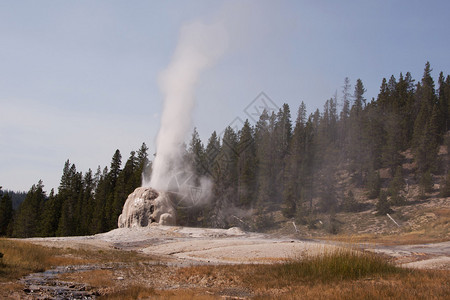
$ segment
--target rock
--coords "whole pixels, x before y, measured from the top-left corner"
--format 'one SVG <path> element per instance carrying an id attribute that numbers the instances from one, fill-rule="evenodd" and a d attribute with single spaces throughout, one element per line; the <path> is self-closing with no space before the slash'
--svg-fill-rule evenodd
<path id="1" fill-rule="evenodd" d="M 136 227 L 145 227 L 152 223 L 158 223 L 162 225 L 176 225 L 176 211 L 170 198 L 168 193 L 164 192 L 160 192 L 148 187 L 139 187 L 132 193 L 128 197 L 124 205 L 122 213 L 118 219 L 118 227 L 120 228 L 129 227 L 127 228 Z"/>
<path id="2" fill-rule="evenodd" d="M 167 213 L 162 213 L 160 217 L 159 223 L 163 225 L 175 225 L 176 223 L 176 221 L 173 214 Z"/>
<path id="3" fill-rule="evenodd" d="M 245 235 L 245 233 L 241 228 L 237 227 L 232 227 L 228 229 L 227 230 L 227 234 L 232 235 Z"/>

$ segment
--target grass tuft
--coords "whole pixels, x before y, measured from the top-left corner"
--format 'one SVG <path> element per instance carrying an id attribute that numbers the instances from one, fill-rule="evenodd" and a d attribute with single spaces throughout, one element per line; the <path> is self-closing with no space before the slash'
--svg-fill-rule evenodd
<path id="1" fill-rule="evenodd" d="M 383 258 L 375 254 L 367 252 L 363 252 L 345 248 L 339 248 L 332 250 L 324 250 L 321 254 L 299 259 L 284 263 L 264 266 L 264 272 L 266 279 L 262 281 L 256 273 L 250 278 L 259 282 L 263 282 L 271 286 L 288 286 L 292 283 L 297 282 L 324 282 L 348 280 L 352 280 L 370 277 L 378 277 L 405 272 L 407 272 L 407 270 L 394 266 Z M 271 278 L 267 280 L 268 273 Z"/>

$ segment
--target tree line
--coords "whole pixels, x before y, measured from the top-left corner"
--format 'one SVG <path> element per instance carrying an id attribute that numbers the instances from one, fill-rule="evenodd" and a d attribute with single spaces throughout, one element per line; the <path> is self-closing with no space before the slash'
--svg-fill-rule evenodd
<path id="1" fill-rule="evenodd" d="M 264 111 L 254 126 L 247 120 L 237 132 L 228 126 L 220 139 L 214 131 L 204 146 L 195 129 L 186 153 L 198 175 L 210 176 L 214 183 L 212 201 L 200 209 L 191 207 L 188 212 L 180 212 L 185 218 L 179 221 L 184 225 L 201 225 L 218 227 L 243 226 L 257 231 L 273 225 L 273 212 L 281 210 L 286 218 L 291 218 L 301 223 L 308 223 L 318 212 L 332 216 L 339 211 L 356 211 L 364 209 L 364 205 L 356 200 L 351 187 L 365 189 L 367 198 L 378 199 L 376 207 L 378 214 L 391 212 L 391 206 L 407 204 L 402 192 L 405 186 L 402 152 L 412 150 L 414 166 L 414 179 L 420 186 L 422 198 L 433 189 L 433 176 L 448 174 L 448 166 L 438 160 L 438 147 L 445 142 L 445 134 L 450 128 L 450 76 L 439 73 L 437 89 L 431 75 L 432 69 L 427 61 L 422 79 L 416 83 L 409 72 L 382 80 L 378 97 L 369 101 L 365 97 L 365 89 L 362 81 L 357 79 L 353 89 L 348 78 L 344 80 L 341 96 L 336 94 L 325 102 L 322 112 L 318 110 L 308 115 L 304 102 L 299 105 L 294 123 L 291 119 L 290 107 L 285 103 L 278 111 Z M 379 169 L 388 169 L 391 176 L 389 182 L 381 182 Z M 344 174 L 351 179 L 351 185 L 342 185 L 338 173 Z M 448 180 L 442 186 L 442 196 L 450 196 L 447 191 L 450 185 Z"/>
<path id="2" fill-rule="evenodd" d="M 450 177 L 447 166 L 438 160 L 439 146 L 447 142 L 444 135 L 450 128 L 450 76 L 439 73 L 437 89 L 431 74 L 431 65 L 426 63 L 422 79 L 416 83 L 409 72 L 382 80 L 378 96 L 368 101 L 365 97 L 365 90 L 362 80 L 356 79 L 353 89 L 349 79 L 345 78 L 341 93 L 335 95 L 326 101 L 322 111 L 317 110 L 308 115 L 306 105 L 301 101 L 293 122 L 289 104 L 283 104 L 278 111 L 263 111 L 254 125 L 247 120 L 238 131 L 228 126 L 220 136 L 214 131 L 204 145 L 195 129 L 185 151 L 185 156 L 196 176 L 206 176 L 212 180 L 212 195 L 209 203 L 190 207 L 178 206 L 178 221 L 179 225 L 218 227 L 239 226 L 254 230 L 264 230 L 273 224 L 273 213 L 281 210 L 284 216 L 305 224 L 317 213 L 332 215 L 341 210 L 352 212 L 364 209 L 363 205 L 356 200 L 350 187 L 365 189 L 367 198 L 378 199 L 376 208 L 379 214 L 390 212 L 392 206 L 408 203 L 401 192 L 404 188 L 403 152 L 410 149 L 413 155 L 415 180 L 420 184 L 422 196 L 431 191 L 434 175 L 446 175 L 442 190 L 442 196 L 450 196 Z M 18 237 L 84 235 L 107 231 L 117 227 L 117 220 L 128 194 L 141 185 L 142 176 L 149 176 L 152 167 L 147 154 L 148 149 L 145 144 L 136 152 L 132 151 L 123 168 L 121 152 L 117 149 L 112 158 L 110 167 L 84 173 L 78 172 L 74 164 L 66 161 L 57 194 L 53 189 L 48 196 L 41 181 L 31 187 L 19 208 L 13 211 L 9 193 L 1 193 L 0 212 L 0 234 Z M 379 170 L 383 168 L 389 170 L 392 178 L 387 182 L 381 182 Z M 342 185 L 338 173 L 350 178 L 351 185 Z"/>
<path id="3" fill-rule="evenodd" d="M 48 196 L 45 191 L 42 180 L 31 187 L 21 204 L 15 212 L 12 208 L 12 202 L 10 194 L 1 192 L 0 213 L 0 235 L 4 235 L 16 237 L 88 235 L 108 231 L 117 227 L 117 220 L 122 211 L 123 205 L 128 195 L 137 187 L 141 185 L 143 175 L 147 177 L 150 166 L 147 147 L 144 142 L 138 152 L 132 151 L 122 169 L 122 156 L 119 150 L 116 150 L 112 158 L 110 166 L 103 169 L 99 167 L 95 173 L 90 169 L 84 173 L 77 171 L 75 164 L 71 164 L 68 159 L 65 163 L 57 193 L 52 189 Z"/>

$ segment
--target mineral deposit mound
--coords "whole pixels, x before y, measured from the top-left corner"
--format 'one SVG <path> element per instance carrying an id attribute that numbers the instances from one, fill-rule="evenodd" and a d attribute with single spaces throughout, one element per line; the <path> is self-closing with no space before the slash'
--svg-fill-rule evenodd
<path id="1" fill-rule="evenodd" d="M 145 227 L 152 223 L 158 223 L 162 225 L 176 225 L 176 211 L 168 193 L 164 192 L 160 192 L 148 187 L 139 187 L 132 193 L 128 197 L 124 205 L 122 213 L 118 219 L 118 228 L 129 227 Z"/>

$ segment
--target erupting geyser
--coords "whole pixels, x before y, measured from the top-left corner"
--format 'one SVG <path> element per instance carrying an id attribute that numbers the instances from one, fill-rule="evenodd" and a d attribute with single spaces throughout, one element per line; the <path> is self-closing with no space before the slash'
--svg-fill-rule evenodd
<path id="1" fill-rule="evenodd" d="M 152 175 L 149 182 L 143 182 L 143 187 L 136 189 L 127 199 L 118 222 L 119 227 L 146 226 L 153 222 L 168 225 L 175 225 L 175 210 L 167 191 L 176 191 L 181 200 L 188 199 L 193 206 L 208 199 L 210 193 L 211 183 L 207 178 L 198 178 L 196 186 L 180 185 L 176 177 L 179 173 L 188 173 L 191 180 L 194 173 L 190 171 L 190 165 L 183 160 L 183 144 L 192 128 L 192 113 L 195 102 L 195 88 L 201 73 L 216 62 L 224 51 L 227 43 L 227 36 L 221 23 L 206 25 L 200 22 L 194 22 L 182 27 L 178 43 L 171 62 L 168 66 L 160 75 L 159 84 L 164 97 L 164 106 L 161 118 L 161 124 L 156 143 L 156 155 L 152 168 Z M 193 199 L 192 194 L 193 188 L 200 192 Z"/>
<path id="2" fill-rule="evenodd" d="M 144 182 L 143 186 L 153 187 L 158 190 L 170 190 L 176 187 L 169 186 L 173 176 L 181 171 L 186 171 L 186 165 L 183 160 L 182 147 L 192 129 L 192 114 L 195 102 L 195 88 L 201 73 L 216 62 L 225 49 L 226 41 L 226 34 L 221 24 L 206 25 L 200 22 L 195 22 L 184 26 L 181 30 L 179 40 L 171 62 L 161 74 L 159 80 L 160 88 L 164 96 L 164 106 L 161 118 L 161 124 L 156 143 L 156 153 L 150 182 Z"/>

